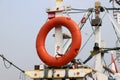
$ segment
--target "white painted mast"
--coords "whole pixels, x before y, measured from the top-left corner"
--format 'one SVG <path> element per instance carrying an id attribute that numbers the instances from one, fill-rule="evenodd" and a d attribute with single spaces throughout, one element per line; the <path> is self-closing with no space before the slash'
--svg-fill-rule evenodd
<path id="1" fill-rule="evenodd" d="M 63 38 L 62 31 L 62 27 L 61 26 L 59 27 L 55 27 L 55 57 L 56 55 L 59 56 L 56 54 L 61 54 L 62 52 Z M 63 0 L 56 0 L 56 10 L 59 10 L 61 6 L 62 8 L 63 6 Z M 55 13 L 56 18 L 57 17 L 62 16 L 62 11 L 59 11 Z"/>
<path id="2" fill-rule="evenodd" d="M 101 27 L 99 26 L 99 24 L 97 26 L 95 26 L 95 43 L 98 43 L 100 48 L 101 47 Z M 101 58 L 101 53 L 98 54 L 95 56 L 95 68 L 98 71 L 102 72 L 102 58 Z M 95 16 L 96 18 L 100 18 L 100 6 L 101 6 L 101 4 L 100 1 L 95 2 L 95 9 L 97 9 L 95 10 Z M 98 10 L 96 11 L 96 10 Z M 97 12 L 98 11 L 98 12 Z"/>
<path id="3" fill-rule="evenodd" d="M 48 80 L 45 78 L 50 78 L 56 80 L 61 80 L 65 78 L 65 77 L 69 79 L 74 77 L 75 78 L 84 78 L 85 76 L 95 70 L 93 69 L 87 68 L 83 69 L 85 68 L 80 68 L 76 69 L 53 69 L 55 70 L 51 69 L 45 69 L 37 70 L 29 71 L 25 71 L 25 74 L 30 77 L 36 79 L 44 79 Z M 55 54 L 56 56 L 59 52 L 60 54 L 64 51 L 62 51 L 63 40 L 62 27 L 60 26 L 56 28 L 55 29 Z M 96 55 L 95 69 L 97 69 L 94 71 L 98 71 L 97 74 L 97 80 L 103 80 L 101 79 L 108 80 L 108 79 L 104 74 L 98 73 L 102 71 L 102 67 L 101 54 L 97 54 L 99 55 Z M 53 11 L 55 12 L 55 16 L 57 17 L 62 16 L 62 10 L 64 10 L 63 8 L 61 11 L 61 7 L 63 7 L 63 0 L 56 0 L 56 7 L 52 10 L 50 8 L 50 11 Z M 101 35 L 100 26 L 95 26 L 95 42 L 99 44 L 99 47 L 101 47 Z M 99 11 L 100 3 L 100 2 L 98 1 L 95 6 L 97 10 L 98 9 Z M 85 17 L 84 15 L 85 20 L 88 19 L 86 18 L 90 16 L 87 16 L 91 14 L 91 13 L 92 12 L 88 12 L 88 14 L 87 13 Z M 96 17 L 100 17 L 100 14 L 96 13 Z M 84 22 L 82 23 L 81 23 L 80 27 L 84 25 L 85 22 Z M 69 46 L 71 42 L 69 42 L 68 44 Z M 68 45 L 67 49 L 69 47 Z M 49 8 L 48 11 L 49 13 Z"/>

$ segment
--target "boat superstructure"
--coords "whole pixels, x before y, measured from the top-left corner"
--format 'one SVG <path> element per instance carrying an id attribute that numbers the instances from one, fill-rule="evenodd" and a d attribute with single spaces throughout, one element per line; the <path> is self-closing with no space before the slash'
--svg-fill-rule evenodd
<path id="1" fill-rule="evenodd" d="M 27 76 L 35 80 L 120 80 L 120 72 L 119 74 L 120 68 L 120 44 L 119 34 L 120 36 L 120 30 L 117 24 L 113 19 L 109 13 L 109 11 L 113 11 L 113 14 L 115 14 L 115 10 L 116 11 L 120 10 L 120 8 L 114 8 L 116 7 L 110 8 L 102 6 L 100 1 L 96 1 L 94 7 L 95 8 L 81 9 L 75 9 L 70 6 L 65 6 L 63 3 L 64 0 L 56 0 L 56 6 L 52 8 L 48 8 L 47 7 L 46 12 L 48 15 L 48 20 L 41 28 L 36 39 L 36 47 L 37 53 L 40 59 L 45 64 L 39 65 L 35 65 L 35 69 L 33 70 L 22 70 L 20 69 L 5 58 L 1 54 L 0 57 L 1 57 L 20 70 Z M 88 39 L 88 40 L 93 34 L 95 39 L 93 46 L 93 48 L 90 52 L 90 56 L 89 54 L 88 58 L 83 61 L 79 58 L 75 57 L 79 55 L 81 49 L 85 46 L 82 42 L 82 34 L 81 30 L 85 27 L 84 26 L 91 15 L 95 15 L 93 16 L 95 17 L 90 19 L 90 25 L 92 26 L 93 32 Z M 101 17 L 101 13 L 105 13 L 112 24 L 118 39 L 116 42 L 116 46 L 111 48 L 112 47 L 107 47 L 103 46 L 102 41 L 102 37 L 101 29 L 103 21 Z M 52 55 L 47 51 L 45 41 L 46 43 L 46 38 L 49 33 L 54 27 L 55 31 L 53 35 L 53 36 L 55 40 L 55 48 L 54 55 Z M 80 13 L 78 12 L 72 12 L 72 10 L 85 11 L 85 12 L 80 21 L 78 25 L 69 15 L 71 13 Z M 106 53 L 110 54 L 112 59 L 111 58 L 111 63 L 107 65 L 104 62 L 104 56 Z M 94 56 L 94 67 L 92 67 L 88 65 L 86 65 L 87 62 L 93 58 Z M 114 15 L 117 19 L 117 22 L 120 23 L 120 12 L 119 12 Z M 68 29 L 68 30 L 70 34 L 64 33 L 63 27 Z M 114 1 L 116 1 L 120 5 L 120 1 L 115 0 L 109 0 L 114 3 Z M 116 54 L 116 58 L 114 58 L 115 53 Z M 86 40 L 85 44 L 88 42 Z M 117 59 L 117 64 L 116 62 Z"/>
<path id="2" fill-rule="evenodd" d="M 35 70 L 31 71 L 26 71 L 26 73 L 25 74 L 36 80 L 42 79 L 46 79 L 65 80 L 73 80 L 90 79 L 102 80 L 102 79 L 106 80 L 110 79 L 115 79 L 114 75 L 118 74 L 118 75 L 120 74 L 116 72 L 111 70 L 107 65 L 106 67 L 103 63 L 103 60 L 104 54 L 109 52 L 112 51 L 117 51 L 120 49 L 119 46 L 112 48 L 108 48 L 102 47 L 101 32 L 102 21 L 101 16 L 100 14 L 103 12 L 107 15 L 109 19 L 112 23 L 118 34 L 120 34 L 120 31 L 116 23 L 109 14 L 108 11 L 111 10 L 119 10 L 119 8 L 106 8 L 102 6 L 100 1 L 96 1 L 95 3 L 95 7 L 93 8 L 85 9 L 87 10 L 85 14 L 83 16 L 78 26 L 77 27 L 69 16 L 64 16 L 63 13 L 67 13 L 67 14 L 73 9 L 69 6 L 64 6 L 63 4 L 63 0 L 56 0 L 56 7 L 52 8 L 47 8 L 46 12 L 48 13 L 48 22 L 45 23 L 42 28 L 38 35 L 37 39 L 38 39 L 36 43 L 37 43 L 37 51 L 40 58 L 46 65 L 34 66 L 37 67 Z M 90 55 L 86 60 L 82 62 L 80 59 L 75 59 L 75 58 L 79 52 L 79 47 L 80 49 L 82 37 L 81 36 L 81 32 L 80 32 L 84 26 L 84 25 L 92 13 L 95 13 L 95 15 L 94 19 L 91 20 L 91 25 L 93 26 L 94 30 L 95 40 L 93 50 L 90 51 L 91 54 Z M 54 33 L 55 41 L 55 52 L 54 56 L 49 55 L 43 48 L 45 48 L 44 46 L 44 42 L 45 38 L 48 33 L 54 26 L 55 30 L 55 35 Z M 95 67 L 93 68 L 89 66 L 85 65 L 92 57 L 95 57 Z M 63 25 L 66 29 L 67 27 L 71 34 L 72 35 L 65 35 L 62 30 Z M 67 36 L 67 40 L 64 47 L 62 46 L 65 37 L 63 36 Z M 104 71 L 105 69 L 110 74 L 105 74 Z M 75 28 L 78 27 L 79 27 L 79 31 Z M 40 36 L 42 36 L 43 34 L 43 37 Z M 46 32 L 47 30 L 47 34 Z"/>

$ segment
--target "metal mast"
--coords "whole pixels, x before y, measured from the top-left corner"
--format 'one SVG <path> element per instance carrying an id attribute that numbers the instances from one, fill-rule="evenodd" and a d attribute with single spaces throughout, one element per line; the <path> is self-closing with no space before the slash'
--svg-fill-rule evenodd
<path id="1" fill-rule="evenodd" d="M 55 27 L 55 56 L 59 56 L 56 54 L 61 54 L 62 53 L 62 49 L 63 39 L 62 31 L 62 27 L 61 26 L 59 27 Z M 61 16 L 62 16 L 62 11 L 59 11 L 59 10 L 62 6 L 63 8 L 63 0 L 56 0 L 56 10 L 58 10 L 58 12 L 55 13 L 55 15 L 56 17 Z"/>
<path id="2" fill-rule="evenodd" d="M 101 31 L 100 27 L 101 25 L 100 12 L 100 8 L 101 4 L 100 1 L 96 1 L 98 2 L 95 2 L 95 19 L 100 21 L 98 22 L 99 23 L 95 25 L 95 43 L 99 44 L 98 45 L 99 48 L 101 45 Z M 94 57 L 96 57 L 95 60 L 95 69 L 101 72 L 102 72 L 102 66 L 101 62 L 102 64 L 101 53 L 98 54 Z"/>

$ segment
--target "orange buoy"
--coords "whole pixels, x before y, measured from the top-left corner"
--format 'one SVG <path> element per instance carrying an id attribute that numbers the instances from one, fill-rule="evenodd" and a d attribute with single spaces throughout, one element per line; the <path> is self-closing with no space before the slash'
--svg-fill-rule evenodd
<path id="1" fill-rule="evenodd" d="M 80 48 L 82 39 L 81 37 L 81 33 L 79 28 L 77 24 L 71 19 L 67 17 L 58 17 L 51 19 L 44 24 L 40 30 L 37 37 L 36 42 L 36 47 L 39 58 L 46 64 L 49 66 L 57 67 L 61 67 L 61 66 L 65 65 L 71 61 L 77 56 L 78 52 L 78 51 Z M 71 45 L 69 49 L 63 56 L 59 57 L 55 57 L 50 55 L 47 51 L 45 47 L 45 43 L 46 37 L 50 30 L 55 27 L 60 27 L 58 26 L 63 26 L 67 28 L 71 33 L 72 37 L 72 41 Z"/>

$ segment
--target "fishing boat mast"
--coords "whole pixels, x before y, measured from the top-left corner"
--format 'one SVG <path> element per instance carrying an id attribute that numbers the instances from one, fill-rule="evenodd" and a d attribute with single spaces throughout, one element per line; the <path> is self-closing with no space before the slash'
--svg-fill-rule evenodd
<path id="1" fill-rule="evenodd" d="M 99 20 L 98 21 L 95 25 L 95 47 L 101 47 L 101 21 L 102 23 L 100 16 L 100 11 L 101 3 L 102 2 L 99 1 L 95 2 L 95 20 Z M 95 64 L 95 69 L 101 72 L 102 72 L 102 60 L 101 53 L 98 54 L 94 56 L 96 57 Z"/>
<path id="2" fill-rule="evenodd" d="M 60 25 L 59 27 L 55 27 L 55 56 L 58 56 L 58 54 L 62 54 L 63 49 L 62 48 L 63 44 L 63 40 L 62 27 Z M 63 0 L 56 0 L 56 10 L 58 10 L 58 11 L 55 12 L 55 17 L 63 16 L 61 15 L 63 14 L 62 11 L 59 11 L 60 8 L 63 7 Z"/>
<path id="3" fill-rule="evenodd" d="M 45 79 L 50 80 L 48 79 L 63 80 L 70 79 L 68 80 L 74 79 L 76 80 L 85 79 L 87 74 L 88 76 L 89 74 L 89 78 L 91 74 L 94 73 L 96 74 L 96 77 L 94 77 L 95 79 L 100 80 L 105 79 L 103 80 L 108 80 L 108 76 L 107 76 L 103 73 L 103 69 L 102 62 L 103 57 L 100 51 L 100 50 L 101 46 L 101 31 L 102 21 L 100 16 L 101 8 L 101 4 L 100 0 L 95 2 L 95 8 L 90 10 L 88 10 L 88 11 L 83 17 L 79 26 L 80 30 L 81 30 L 81 29 L 86 22 L 86 21 L 91 13 L 94 12 L 95 12 L 95 19 L 92 19 L 92 27 L 93 25 L 95 29 L 94 31 L 95 37 L 95 41 L 94 50 L 92 51 L 99 51 L 99 52 L 96 53 L 98 54 L 95 54 L 95 69 L 91 68 L 87 66 L 87 68 L 85 65 L 81 67 L 81 64 L 83 64 L 79 62 L 77 66 L 78 67 L 72 67 L 77 65 L 73 64 L 77 62 L 76 61 L 72 63 L 72 66 L 68 64 L 60 67 L 61 68 L 57 67 L 58 68 L 51 66 L 47 66 L 47 68 L 44 64 L 43 67 L 44 68 L 39 68 L 39 65 L 37 69 L 38 70 L 29 71 L 25 71 L 25 74 L 36 80 L 43 79 L 43 80 Z M 58 57 L 58 58 L 60 57 L 59 54 L 62 55 L 60 54 L 64 55 L 63 53 L 67 52 L 67 50 L 69 50 L 71 43 L 71 39 L 69 39 L 64 48 L 63 45 L 63 39 L 62 26 L 57 26 L 59 27 L 55 27 L 55 52 L 54 56 Z M 70 9 L 72 8 L 67 6 L 67 7 L 63 5 L 63 0 L 56 0 L 56 7 L 54 8 L 49 8 L 47 9 L 48 17 L 49 19 L 58 17 L 63 16 L 63 14 L 62 16 L 63 11 L 67 11 L 72 10 Z M 113 23 L 114 26 L 114 23 L 109 16 L 109 15 L 105 10 L 105 8 L 102 8 L 107 14 L 110 19 Z M 118 31 L 118 32 L 120 31 L 116 28 Z"/>

